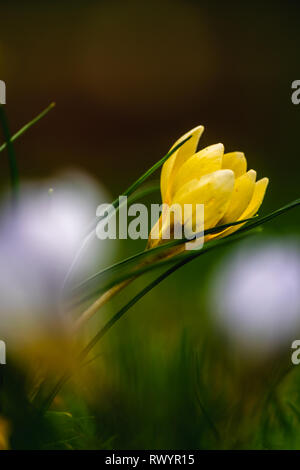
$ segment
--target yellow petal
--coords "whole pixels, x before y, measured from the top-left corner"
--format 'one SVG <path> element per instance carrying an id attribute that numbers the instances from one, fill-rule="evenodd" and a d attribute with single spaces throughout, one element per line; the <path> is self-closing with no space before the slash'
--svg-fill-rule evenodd
<path id="1" fill-rule="evenodd" d="M 247 162 L 244 153 L 240 152 L 232 152 L 230 153 L 225 153 L 223 157 L 222 166 L 223 169 L 230 169 L 235 172 L 235 176 L 236 178 L 240 176 L 246 172 L 247 168 Z"/>
<path id="2" fill-rule="evenodd" d="M 269 179 L 265 177 L 260 180 L 256 182 L 253 195 L 249 205 L 241 216 L 240 219 L 251 218 L 249 217 L 255 216 L 263 201 L 265 194 L 269 181 Z"/>
<path id="3" fill-rule="evenodd" d="M 236 179 L 232 196 L 231 197 L 227 211 L 219 222 L 220 225 L 235 221 L 237 220 L 247 207 L 249 204 L 253 195 L 256 177 L 256 172 L 253 170 L 249 170 L 249 171 Z"/>
<path id="4" fill-rule="evenodd" d="M 204 126 L 197 126 L 177 140 L 170 150 L 171 150 L 185 139 L 190 136 L 192 137 L 184 143 L 164 164 L 162 168 L 161 177 L 161 193 L 163 202 L 167 202 L 167 195 L 172 175 L 174 178 L 174 175 L 178 169 L 189 157 L 195 153 L 200 138 L 204 130 Z"/>
<path id="5" fill-rule="evenodd" d="M 153 248 L 158 245 L 162 242 L 163 235 L 167 232 L 171 235 L 171 230 L 174 225 L 174 220 L 175 218 L 173 213 L 171 213 L 170 208 L 171 206 L 164 204 L 162 213 L 157 221 L 153 226 L 151 230 L 149 235 L 147 248 Z"/>
<path id="6" fill-rule="evenodd" d="M 170 192 L 171 198 L 173 194 L 174 194 L 185 184 L 189 181 L 193 179 L 199 179 L 203 176 L 221 169 L 222 158 L 224 151 L 224 146 L 221 144 L 216 144 L 208 147 L 191 156 L 181 167 L 174 178 Z"/>
<path id="7" fill-rule="evenodd" d="M 269 179 L 265 177 L 255 183 L 254 188 L 253 196 L 248 206 L 239 218 L 238 220 L 241 220 L 249 218 L 255 215 L 260 207 L 263 201 L 265 194 L 269 181 Z M 221 238 L 235 232 L 236 231 L 241 228 L 244 224 L 234 226 L 230 227 L 224 230 L 220 233 L 216 235 L 212 235 L 207 237 L 205 241 L 207 241 L 218 238 Z"/>
<path id="8" fill-rule="evenodd" d="M 184 211 L 184 204 L 193 204 L 193 228 L 196 222 L 195 218 L 196 214 L 196 204 L 204 204 L 204 223 L 206 229 L 215 225 L 225 212 L 234 187 L 234 173 L 230 170 L 219 170 L 204 176 L 199 180 L 192 180 L 185 184 L 175 195 L 172 201 L 172 204 L 180 204 Z"/>

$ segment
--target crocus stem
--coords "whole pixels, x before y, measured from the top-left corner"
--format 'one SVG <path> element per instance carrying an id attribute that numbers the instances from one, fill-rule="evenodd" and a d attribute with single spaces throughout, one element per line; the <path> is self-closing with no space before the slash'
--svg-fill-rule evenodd
<path id="1" fill-rule="evenodd" d="M 119 292 L 126 287 L 132 282 L 140 276 L 143 272 L 135 274 L 133 270 L 132 277 L 122 281 L 110 288 L 98 297 L 98 299 L 84 311 L 78 319 L 76 323 L 74 328 L 75 332 L 79 330 L 84 323 L 85 323 L 96 314 L 97 311 Z M 150 263 L 152 263 L 158 260 L 162 261 L 171 257 L 181 252 L 182 250 L 182 246 L 179 247 L 174 247 L 171 253 L 168 249 L 167 251 L 162 253 L 158 253 L 155 258 L 150 260 L 148 259 L 143 261 L 138 265 L 136 266 L 135 271 L 146 266 Z"/>
<path id="2" fill-rule="evenodd" d="M 113 316 L 90 341 L 80 354 L 78 359 L 81 363 L 92 349 L 123 315 L 145 295 L 166 278 L 182 266 L 183 266 L 193 259 L 191 257 L 181 260 L 158 277 L 140 291 Z M 50 393 L 42 403 L 39 409 L 44 413 L 51 405 L 53 400 L 63 386 L 71 377 L 73 373 L 66 372 L 58 381 Z M 124 287 L 120 284 L 115 288 L 120 287 L 108 298 L 110 298 Z M 35 405 L 39 408 L 38 398 L 41 398 L 39 393 L 38 396 L 35 400 Z M 136 278 L 134 276 L 128 281 L 130 282 Z M 98 310 L 96 309 L 93 314 Z"/>
<path id="3" fill-rule="evenodd" d="M 82 313 L 75 324 L 75 331 L 78 331 L 82 326 L 85 323 L 96 314 L 97 311 L 119 292 L 123 289 L 135 279 L 136 279 L 136 275 L 114 286 L 105 292 L 91 305 Z"/>

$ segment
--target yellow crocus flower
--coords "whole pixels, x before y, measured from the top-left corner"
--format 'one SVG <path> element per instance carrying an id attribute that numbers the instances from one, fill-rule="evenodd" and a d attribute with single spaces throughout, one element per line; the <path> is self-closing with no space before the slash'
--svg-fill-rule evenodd
<path id="1" fill-rule="evenodd" d="M 204 130 L 204 126 L 198 126 L 184 135 L 173 145 L 172 150 L 182 142 L 185 141 L 164 163 L 161 174 L 161 196 L 164 204 L 162 214 L 154 225 L 149 236 L 147 248 L 153 248 L 167 241 L 170 233 L 170 238 L 175 237 L 176 225 L 185 223 L 188 227 L 188 231 L 197 229 L 198 223 L 196 219 L 197 210 L 196 204 L 204 204 L 204 229 L 207 229 L 250 218 L 256 214 L 263 200 L 269 179 L 265 178 L 256 181 L 256 172 L 252 170 L 247 171 L 247 163 L 244 154 L 240 152 L 233 152 L 224 154 L 224 146 L 220 144 L 212 145 L 196 153 L 199 140 Z M 77 329 L 97 312 L 105 303 L 137 277 L 133 272 L 132 277 L 121 282 L 102 294 L 79 318 L 76 325 Z M 166 253 L 159 253 L 156 259 L 151 258 L 144 261 L 137 267 L 141 267 L 158 259 L 167 258 L 185 250 L 186 243 L 172 248 Z M 239 229 L 243 223 L 227 228 L 215 234 L 207 235 L 203 241 L 207 242 L 216 238 L 221 238 Z M 184 218 L 184 204 L 191 205 L 192 210 L 187 222 Z M 180 211 L 172 210 L 172 206 L 180 207 Z"/>
<path id="2" fill-rule="evenodd" d="M 172 149 L 185 139 L 190 137 L 182 146 L 177 149 L 163 165 L 161 175 L 161 191 L 162 201 L 165 205 L 161 216 L 151 231 L 147 248 L 152 248 L 165 242 L 164 235 L 167 230 L 171 233 L 176 223 L 176 213 L 168 220 L 165 212 L 173 205 L 178 205 L 183 209 L 185 204 L 192 204 L 192 223 L 195 227 L 195 210 L 196 204 L 204 204 L 204 229 L 207 229 L 249 218 L 255 215 L 262 203 L 268 183 L 268 177 L 256 181 L 256 172 L 252 170 L 247 171 L 247 162 L 245 156 L 242 152 L 237 152 L 224 153 L 224 146 L 220 144 L 212 145 L 196 152 L 199 140 L 204 130 L 204 126 L 198 126 L 183 136 L 173 145 Z M 223 237 L 239 229 L 243 224 L 230 227 L 215 235 L 209 235 L 205 237 L 205 242 L 217 238 Z"/>

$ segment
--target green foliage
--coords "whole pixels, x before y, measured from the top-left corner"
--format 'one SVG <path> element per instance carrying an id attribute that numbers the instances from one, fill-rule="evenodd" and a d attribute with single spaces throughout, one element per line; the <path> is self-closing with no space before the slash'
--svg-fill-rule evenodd
<path id="1" fill-rule="evenodd" d="M 43 404 L 43 413 L 36 407 L 33 399 L 41 383 L 22 367 L 11 362 L 2 378 L 0 394 L 1 414 L 11 425 L 10 444 L 13 449 L 264 449 L 300 449 L 300 368 L 292 367 L 288 354 L 250 360 L 232 348 L 213 326 L 205 302 L 210 270 L 219 254 L 218 247 L 225 250 L 252 230 L 299 205 L 299 199 L 265 216 L 249 220 L 236 234 L 210 244 L 198 252 L 185 253 L 169 260 L 155 259 L 156 254 L 181 243 L 177 241 L 132 256 L 101 271 L 75 289 L 87 302 L 95 294 L 131 277 L 133 273 L 148 276 L 155 270 L 166 268 L 156 277 L 142 282 L 138 279 L 138 291 L 120 305 L 113 301 L 113 313 L 94 324 L 86 345 L 79 353 L 77 373 L 61 376 Z M 16 191 L 18 179 L 12 142 L 48 113 L 53 104 L 11 138 L 2 107 L 0 116 L 6 141 L 0 148 L 0 152 L 7 147 L 11 168 L 12 187 Z M 123 194 L 135 199 L 146 196 L 158 190 L 157 185 L 140 188 L 141 184 L 176 150 L 177 146 L 133 183 Z M 150 259 L 152 263 L 136 268 L 136 263 Z M 205 234 L 221 231 L 225 226 L 211 229 Z M 184 267 L 196 258 L 199 262 Z M 124 315 L 133 308 L 132 315 Z M 209 258 L 201 256 L 210 252 Z M 118 207 L 117 199 L 113 204 Z"/>

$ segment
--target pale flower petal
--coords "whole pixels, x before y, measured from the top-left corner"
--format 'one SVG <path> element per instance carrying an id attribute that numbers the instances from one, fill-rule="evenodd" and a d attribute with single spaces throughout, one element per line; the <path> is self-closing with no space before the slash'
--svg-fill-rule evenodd
<path id="1" fill-rule="evenodd" d="M 230 200 L 228 209 L 222 218 L 219 223 L 224 224 L 237 220 L 244 211 L 248 206 L 250 202 L 253 195 L 255 184 L 256 177 L 256 173 L 254 170 L 250 170 L 235 180 L 234 190 Z"/>
<path id="2" fill-rule="evenodd" d="M 232 152 L 228 153 L 225 153 L 223 157 L 222 166 L 222 168 L 226 169 L 230 169 L 235 172 L 235 176 L 236 178 L 240 176 L 246 172 L 247 168 L 247 162 L 244 153 L 240 152 Z"/>
<path id="3" fill-rule="evenodd" d="M 195 153 L 198 145 L 199 140 L 204 130 L 204 126 L 197 126 L 177 140 L 170 150 L 171 150 L 185 139 L 190 136 L 192 137 L 184 143 L 164 164 L 162 168 L 161 177 L 161 190 L 162 200 L 167 203 L 167 192 L 170 188 L 171 180 L 175 177 L 176 173 L 183 163 L 191 156 Z"/>
<path id="4" fill-rule="evenodd" d="M 195 208 L 197 204 L 204 204 L 204 211 L 205 229 L 207 229 L 214 226 L 223 215 L 227 209 L 228 205 L 234 186 L 234 173 L 230 170 L 219 170 L 206 176 L 204 176 L 199 180 L 194 180 L 187 183 L 176 193 L 172 201 L 172 204 L 179 204 L 183 207 L 186 204 L 192 204 Z M 194 209 L 193 222 L 193 226 L 195 223 L 195 211 Z"/>
<path id="5" fill-rule="evenodd" d="M 171 196 L 177 192 L 180 188 L 189 181 L 196 178 L 198 179 L 205 175 L 221 169 L 222 159 L 224 151 L 224 147 L 223 144 L 216 144 L 208 147 L 200 151 L 193 155 L 185 162 L 177 173 L 172 184 L 171 191 Z"/>
<path id="6" fill-rule="evenodd" d="M 269 179 L 265 177 L 255 183 L 253 195 L 251 200 L 247 208 L 237 220 L 242 220 L 250 218 L 254 216 L 257 212 L 263 201 L 265 195 L 266 189 L 268 185 Z M 233 226 L 226 229 L 216 235 L 211 235 L 207 237 L 207 241 L 214 239 L 221 238 L 235 232 L 242 227 L 245 223 Z"/>

